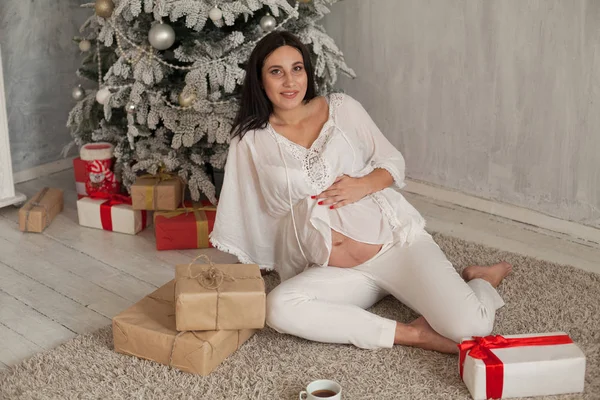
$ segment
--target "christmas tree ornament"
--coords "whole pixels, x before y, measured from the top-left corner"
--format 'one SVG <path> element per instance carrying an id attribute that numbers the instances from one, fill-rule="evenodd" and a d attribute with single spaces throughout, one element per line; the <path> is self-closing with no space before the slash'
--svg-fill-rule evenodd
<path id="1" fill-rule="evenodd" d="M 88 40 L 83 40 L 79 42 L 79 49 L 84 52 L 86 52 L 90 50 L 91 48 L 91 42 Z"/>
<path id="2" fill-rule="evenodd" d="M 192 105 L 196 99 L 197 98 L 195 94 L 193 93 L 187 93 L 183 92 L 179 95 L 178 100 L 180 106 L 184 107 L 188 107 Z"/>
<path id="3" fill-rule="evenodd" d="M 261 18 L 260 23 L 261 28 L 266 32 L 269 32 L 275 29 L 276 25 L 276 21 L 274 17 L 273 17 L 268 13 L 266 13 L 268 14 Z"/>
<path id="4" fill-rule="evenodd" d="M 79 85 L 72 90 L 72 97 L 76 100 L 78 101 L 84 98 L 85 94 L 85 90 L 83 89 L 81 85 Z"/>
<path id="5" fill-rule="evenodd" d="M 125 109 L 127 113 L 132 114 L 136 113 L 137 109 L 137 105 L 135 103 L 131 102 L 130 102 L 126 105 Z"/>
<path id="6" fill-rule="evenodd" d="M 222 11 L 216 6 L 210 10 L 209 13 L 209 18 L 213 21 L 219 21 L 222 17 Z"/>
<path id="7" fill-rule="evenodd" d="M 114 10 L 115 6 L 112 0 L 96 0 L 95 5 L 95 11 L 98 16 L 105 18 L 109 18 L 111 17 Z"/>
<path id="8" fill-rule="evenodd" d="M 108 100 L 110 98 L 111 94 L 110 90 L 107 88 L 103 88 L 97 91 L 96 98 L 97 102 L 104 105 Z"/>
<path id="9" fill-rule="evenodd" d="M 153 25 L 148 34 L 148 39 L 150 43 L 155 49 L 160 50 L 165 50 L 169 48 L 174 44 L 175 40 L 175 31 L 170 25 L 162 23 L 158 23 Z"/>

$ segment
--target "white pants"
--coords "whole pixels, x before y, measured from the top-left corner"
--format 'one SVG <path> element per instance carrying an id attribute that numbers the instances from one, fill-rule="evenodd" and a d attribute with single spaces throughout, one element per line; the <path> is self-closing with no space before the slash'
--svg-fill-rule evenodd
<path id="1" fill-rule="evenodd" d="M 505 304 L 495 289 L 486 280 L 474 279 L 467 283 L 460 276 L 428 232 L 423 230 L 410 245 L 387 244 L 372 259 L 354 268 L 312 267 L 277 286 L 267 297 L 267 324 L 277 331 L 320 342 L 349 344 L 368 349 L 393 347 L 396 321 L 381 317 L 365 310 L 389 294 L 393 296 L 425 318 L 436 332 L 458 343 L 463 337 L 488 335 L 492 331 L 496 310 Z"/>

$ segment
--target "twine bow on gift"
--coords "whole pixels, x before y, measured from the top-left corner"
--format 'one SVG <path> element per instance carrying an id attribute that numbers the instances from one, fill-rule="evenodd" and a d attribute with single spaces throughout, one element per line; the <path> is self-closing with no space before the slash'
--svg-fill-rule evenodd
<path id="1" fill-rule="evenodd" d="M 459 365 L 461 379 L 463 376 L 464 364 L 467 354 L 471 357 L 476 359 L 480 359 L 484 362 L 486 369 L 486 398 L 502 398 L 504 378 L 504 363 L 490 350 L 495 349 L 528 346 L 541 346 L 567 344 L 573 343 L 572 339 L 566 334 L 561 335 L 541 336 L 518 338 L 506 338 L 500 335 L 491 335 L 484 337 L 473 337 L 473 340 L 468 340 L 464 341 L 458 345 L 459 351 Z"/>
<path id="2" fill-rule="evenodd" d="M 225 281 L 232 282 L 236 280 L 234 277 L 217 268 L 207 255 L 201 254 L 195 258 L 188 264 L 187 275 L 187 279 L 195 279 L 203 287 L 210 290 L 218 289 Z M 198 273 L 192 276 L 191 267 L 194 262 L 202 257 L 210 264 L 210 268 L 202 270 Z M 247 277 L 242 278 L 247 280 Z"/>
<path id="3" fill-rule="evenodd" d="M 41 204 L 41 202 L 48 192 L 50 187 L 45 187 L 39 192 L 36 200 L 29 203 L 29 206 L 26 211 L 25 218 L 25 229 L 27 232 L 30 228 L 29 227 L 30 217 L 30 213 L 34 207 L 43 207 L 46 212 L 46 221 L 41 228 L 42 230 L 48 225 L 49 217 L 48 219 L 49 210 L 46 204 Z"/>

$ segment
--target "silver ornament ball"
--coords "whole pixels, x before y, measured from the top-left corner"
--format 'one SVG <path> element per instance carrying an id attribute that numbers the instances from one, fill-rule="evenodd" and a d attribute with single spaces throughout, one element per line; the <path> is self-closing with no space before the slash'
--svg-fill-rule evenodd
<path id="1" fill-rule="evenodd" d="M 107 88 L 103 88 L 97 91 L 96 98 L 97 102 L 104 105 L 108 100 L 110 98 L 111 94 L 110 90 Z"/>
<path id="2" fill-rule="evenodd" d="M 135 103 L 131 102 L 129 102 L 126 106 L 125 108 L 127 113 L 132 114 L 134 114 L 137 110 L 137 106 Z"/>
<path id="3" fill-rule="evenodd" d="M 165 50 L 169 48 L 174 44 L 175 40 L 175 31 L 170 25 L 162 23 L 158 23 L 153 25 L 148 34 L 148 39 L 150 43 L 155 49 L 160 50 Z"/>
<path id="4" fill-rule="evenodd" d="M 90 50 L 91 48 L 91 42 L 88 40 L 83 40 L 79 42 L 79 49 L 84 52 L 86 52 Z"/>
<path id="5" fill-rule="evenodd" d="M 209 18 L 213 21 L 217 21 L 221 19 L 223 14 L 222 15 L 222 11 L 216 6 L 210 10 L 209 13 Z"/>
<path id="6" fill-rule="evenodd" d="M 81 85 L 79 85 L 72 90 L 72 97 L 76 100 L 78 101 L 84 98 L 85 94 L 85 90 L 83 89 Z"/>
<path id="7" fill-rule="evenodd" d="M 269 32 L 275 29 L 276 25 L 276 21 L 274 17 L 273 17 L 269 14 L 268 14 L 263 17 L 262 17 L 260 21 L 260 25 L 263 30 L 267 32 Z"/>

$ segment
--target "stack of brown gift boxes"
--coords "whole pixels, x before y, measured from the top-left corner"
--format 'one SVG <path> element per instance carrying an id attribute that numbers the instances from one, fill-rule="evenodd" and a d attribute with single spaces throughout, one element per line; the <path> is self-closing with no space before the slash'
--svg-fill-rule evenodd
<path id="1" fill-rule="evenodd" d="M 186 264 L 176 266 L 175 280 L 169 282 L 137 303 L 113 318 L 113 331 L 114 347 L 117 352 L 150 360 L 188 372 L 205 376 L 211 372 L 265 324 L 266 302 L 265 286 L 258 265 L 226 264 L 215 265 L 203 254 L 209 264 Z"/>

